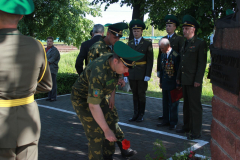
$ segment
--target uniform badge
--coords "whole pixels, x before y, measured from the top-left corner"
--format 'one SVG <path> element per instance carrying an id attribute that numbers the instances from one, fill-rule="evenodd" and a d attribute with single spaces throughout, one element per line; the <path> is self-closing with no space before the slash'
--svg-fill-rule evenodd
<path id="1" fill-rule="evenodd" d="M 167 21 L 170 22 L 170 20 Z"/>
<path id="2" fill-rule="evenodd" d="M 99 97 L 100 91 L 99 89 L 94 89 L 93 92 L 93 94 L 95 98 Z"/>

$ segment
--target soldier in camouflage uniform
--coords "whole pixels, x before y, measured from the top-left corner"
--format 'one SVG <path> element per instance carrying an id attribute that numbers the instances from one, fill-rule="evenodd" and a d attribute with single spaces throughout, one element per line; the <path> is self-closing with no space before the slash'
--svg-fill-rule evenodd
<path id="1" fill-rule="evenodd" d="M 73 106 L 79 118 L 82 123 L 86 135 L 89 142 L 88 144 L 89 156 L 88 154 L 90 160 L 113 160 L 112 156 L 115 151 L 115 146 L 114 142 L 117 141 L 118 145 L 121 145 L 121 149 L 122 153 L 125 152 L 130 156 L 131 156 L 137 153 L 131 149 L 126 150 L 122 151 L 122 147 L 121 142 L 124 136 L 122 131 L 118 125 L 118 116 L 116 110 L 113 106 L 114 102 L 115 88 L 119 80 L 119 75 L 128 72 L 128 67 L 134 66 L 134 61 L 141 59 L 143 55 L 133 50 L 122 42 L 118 41 L 114 49 L 115 53 L 107 53 L 100 57 L 95 60 L 86 67 L 83 72 L 77 80 L 73 86 L 72 90 L 71 99 Z M 119 83 L 124 83 L 123 79 Z"/>
<path id="2" fill-rule="evenodd" d="M 109 53 L 113 51 L 113 47 L 115 43 L 115 42 L 119 41 L 119 38 L 122 37 L 122 32 L 123 30 L 128 28 L 128 25 L 125 23 L 122 22 L 118 23 L 112 24 L 108 26 L 108 29 L 106 37 L 102 39 L 102 38 L 97 42 L 92 45 L 89 50 L 88 55 L 88 59 L 87 57 L 88 63 L 89 63 L 93 61 L 95 59 L 105 54 L 105 53 Z"/>

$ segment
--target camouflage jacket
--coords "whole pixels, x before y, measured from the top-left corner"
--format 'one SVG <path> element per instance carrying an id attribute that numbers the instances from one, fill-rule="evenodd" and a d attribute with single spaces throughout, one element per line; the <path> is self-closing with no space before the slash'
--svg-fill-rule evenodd
<path id="1" fill-rule="evenodd" d="M 110 53 L 111 52 L 111 48 L 106 44 L 102 38 L 100 40 L 92 45 L 89 50 L 87 59 L 88 63 L 92 62 L 95 59 L 107 53 Z"/>
<path id="2" fill-rule="evenodd" d="M 81 99 L 86 99 L 88 104 L 89 103 L 96 104 L 100 104 L 103 99 L 108 99 L 108 98 L 115 88 L 118 82 L 119 76 L 116 72 L 112 71 L 112 70 L 109 63 L 109 59 L 112 55 L 112 53 L 107 53 L 100 57 L 100 58 L 96 59 L 94 63 L 90 63 L 76 81 L 72 88 L 73 90 L 72 92 L 74 97 L 75 96 Z"/>

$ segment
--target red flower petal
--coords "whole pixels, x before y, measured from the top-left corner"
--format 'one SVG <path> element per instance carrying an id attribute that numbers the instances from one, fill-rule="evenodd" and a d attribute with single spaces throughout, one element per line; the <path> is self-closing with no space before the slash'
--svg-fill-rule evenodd
<path id="1" fill-rule="evenodd" d="M 125 151 L 126 150 L 130 147 L 130 141 L 129 141 L 125 139 L 122 141 L 122 147 Z"/>

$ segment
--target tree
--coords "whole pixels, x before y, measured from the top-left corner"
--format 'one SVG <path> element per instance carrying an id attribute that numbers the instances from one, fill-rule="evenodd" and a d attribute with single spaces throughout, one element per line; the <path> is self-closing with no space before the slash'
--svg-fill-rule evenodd
<path id="1" fill-rule="evenodd" d="M 57 0 L 59 1 L 53 0 L 34 0 L 35 9 L 33 13 L 29 15 L 24 16 L 24 17 L 19 23 L 18 29 L 19 29 L 21 33 L 34 37 L 41 40 L 46 40 L 47 36 L 52 36 L 55 38 L 59 38 L 59 41 L 62 41 L 68 44 L 72 44 L 78 48 L 82 42 L 90 38 L 89 34 L 93 26 L 93 22 L 85 18 L 86 14 L 89 14 L 95 17 L 100 15 L 100 8 L 94 6 L 90 7 L 88 0 Z"/>
<path id="2" fill-rule="evenodd" d="M 197 31 L 197 35 L 201 38 L 206 39 L 204 40 L 209 41 L 208 37 L 213 31 L 214 26 L 214 22 L 212 8 L 212 1 L 210 0 L 187 0 L 189 1 L 183 0 L 156 0 L 158 1 L 153 0 L 149 0 L 148 3 L 152 5 L 147 6 L 149 11 L 149 16 L 152 22 L 151 24 L 155 26 L 160 30 L 163 30 L 165 27 L 164 17 L 168 14 L 173 14 L 177 16 L 180 22 L 181 23 L 182 23 L 182 19 L 184 15 L 188 14 L 193 16 L 199 22 L 200 26 L 200 27 Z M 215 8 L 216 18 L 220 18 L 226 15 L 226 10 L 236 8 L 236 1 L 220 0 L 215 0 L 214 4 Z M 181 24 L 177 29 L 182 33 Z"/>
<path id="3" fill-rule="evenodd" d="M 139 19 L 143 21 L 144 17 L 145 10 L 146 0 L 120 0 L 120 6 L 122 7 L 125 3 L 128 7 L 129 6 L 133 7 L 133 10 L 132 19 Z M 105 11 L 110 5 L 111 4 L 119 2 L 119 0 L 93 0 L 92 3 L 96 5 L 96 4 L 101 3 L 101 6 L 104 2 L 105 4 L 106 2 Z M 133 39 L 133 36 L 132 31 L 130 28 L 130 33 L 129 40 Z"/>

